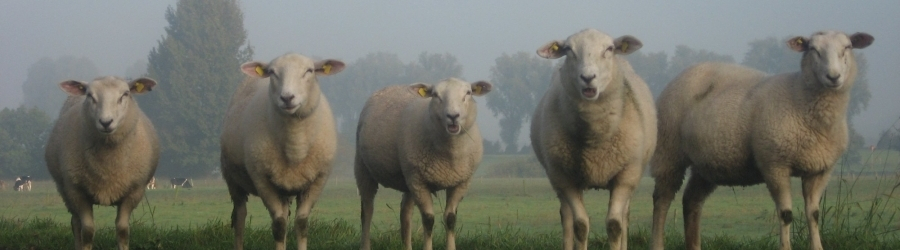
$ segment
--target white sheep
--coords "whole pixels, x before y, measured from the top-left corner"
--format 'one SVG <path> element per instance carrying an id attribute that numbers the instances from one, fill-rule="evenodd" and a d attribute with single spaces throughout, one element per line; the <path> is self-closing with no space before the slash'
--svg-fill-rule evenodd
<path id="1" fill-rule="evenodd" d="M 775 202 L 780 219 L 781 249 L 790 249 L 790 224 L 793 217 L 790 190 L 790 176 L 801 177 L 811 249 L 822 249 L 818 227 L 820 197 L 827 184 L 835 162 L 845 150 L 848 142 L 846 111 L 857 70 L 852 48 L 862 49 L 870 45 L 875 38 L 862 32 L 849 36 L 841 32 L 825 31 L 816 33 L 809 38 L 795 37 L 786 42 L 790 48 L 803 54 L 800 71 L 767 77 L 761 72 L 738 65 L 712 63 L 700 64 L 687 69 L 669 84 L 659 98 L 659 143 L 652 161 L 652 174 L 655 179 L 652 247 L 662 250 L 666 214 L 676 191 L 680 188 L 687 168 L 692 167 L 683 200 L 686 244 L 689 249 L 700 249 L 699 223 L 703 201 L 720 185 L 743 186 L 765 183 Z"/>
<path id="2" fill-rule="evenodd" d="M 355 175 L 361 199 L 362 218 L 361 249 L 370 249 L 369 237 L 374 200 L 379 184 L 403 192 L 401 204 L 401 232 L 405 249 L 411 249 L 411 220 L 414 204 L 419 208 L 424 226 L 424 249 L 432 249 L 432 231 L 434 220 L 431 194 L 440 190 L 446 190 L 446 206 L 443 218 L 447 237 L 447 249 L 455 249 L 455 231 L 457 207 L 466 192 L 472 176 L 481 160 L 483 152 L 481 134 L 475 122 L 477 112 L 474 97 L 489 93 L 493 85 L 483 81 L 468 83 L 451 77 L 434 85 L 418 83 L 407 86 L 390 86 L 375 92 L 366 103 L 361 113 L 357 130 L 357 148 L 355 160 Z"/>
<path id="3" fill-rule="evenodd" d="M 276 249 L 285 249 L 285 240 L 287 229 L 287 219 L 292 198 L 296 198 L 297 204 L 294 222 L 298 248 L 306 250 L 309 215 L 327 180 L 336 148 L 336 130 L 332 113 L 325 96 L 321 93 L 317 76 L 333 75 L 345 69 L 344 63 L 336 60 L 315 61 L 299 54 L 287 53 L 267 63 L 253 61 L 241 65 L 242 72 L 249 76 L 238 88 L 232 98 L 225 117 L 221 139 L 221 170 L 233 202 L 232 223 L 235 235 L 234 249 L 243 249 L 243 235 L 247 210 L 246 203 L 250 194 L 259 196 L 270 213 Z"/>
<path id="4" fill-rule="evenodd" d="M 629 63 L 618 55 L 626 55 L 641 48 L 642 44 L 638 39 L 627 35 L 614 39 L 599 31 L 592 29 L 586 29 L 570 36 L 564 41 L 553 41 L 538 49 L 537 54 L 544 58 L 553 59 L 565 56 L 565 60 L 553 75 L 551 85 L 537 107 L 533 116 L 530 135 L 533 148 L 560 200 L 560 213 L 563 227 L 564 249 L 587 249 L 590 222 L 583 203 L 583 189 L 599 188 L 611 190 L 606 227 L 611 249 L 627 249 L 627 236 L 629 205 L 631 197 L 641 177 L 643 169 L 653 152 L 656 140 L 656 117 L 652 96 L 645 82 L 635 74 Z"/>
<path id="5" fill-rule="evenodd" d="M 127 249 L 129 241 L 129 221 L 131 213 L 144 196 L 145 186 L 155 173 L 159 156 L 159 146 L 157 134 L 151 122 L 140 109 L 132 96 L 150 91 L 158 83 L 148 78 L 140 78 L 129 82 L 115 77 L 100 77 L 89 83 L 71 80 L 60 82 L 60 87 L 69 95 L 62 108 L 46 145 L 45 158 L 48 169 L 68 210 L 72 215 L 71 224 L 75 240 L 75 249 L 92 249 L 95 230 L 92 205 L 117 205 L 116 230 L 119 249 Z"/>

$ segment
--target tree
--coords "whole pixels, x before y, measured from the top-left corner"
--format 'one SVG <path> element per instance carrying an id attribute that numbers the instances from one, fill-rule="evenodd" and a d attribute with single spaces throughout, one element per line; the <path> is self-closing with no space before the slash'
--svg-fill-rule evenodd
<path id="1" fill-rule="evenodd" d="M 127 68 L 123 76 L 124 78 L 129 79 L 134 79 L 142 77 L 147 75 L 148 62 L 147 61 L 142 59 L 143 60 L 138 60 L 133 63 L 132 65 Z"/>
<path id="2" fill-rule="evenodd" d="M 228 102 L 234 91 L 244 77 L 238 69 L 241 64 L 251 60 L 253 52 L 252 47 L 245 43 L 247 35 L 243 25 L 243 15 L 236 0 L 205 0 L 189 1 L 179 0 L 174 8 L 168 7 L 165 16 L 169 26 L 165 28 L 166 34 L 149 53 L 147 73 L 161 84 L 152 93 L 144 96 L 146 101 L 142 107 L 152 119 L 160 137 L 161 154 L 158 172 L 167 175 L 201 176 L 205 175 L 218 168 L 219 162 L 221 125 Z"/>
<path id="3" fill-rule="evenodd" d="M 491 81 L 498 91 L 488 96 L 487 105 L 495 116 L 502 115 L 499 124 L 501 128 L 500 137 L 506 146 L 505 153 L 515 153 L 519 151 L 518 142 L 517 142 L 523 123 L 529 122 L 538 102 L 549 86 L 553 70 L 552 61 L 541 58 L 527 52 L 519 52 L 511 55 L 503 54 L 495 60 L 495 65 L 491 69 Z"/>
<path id="4" fill-rule="evenodd" d="M 410 83 L 417 82 L 435 83 L 441 80 L 452 77 L 460 77 L 462 74 L 462 65 L 459 64 L 455 56 L 448 53 L 442 54 L 430 54 L 423 52 L 419 55 L 417 63 L 410 63 L 407 67 L 406 77 Z"/>
<path id="5" fill-rule="evenodd" d="M 21 175 L 31 175 L 36 178 L 44 178 L 48 176 L 44 161 L 44 149 L 51 125 L 50 117 L 44 112 L 36 107 L 26 108 L 24 104 L 15 109 L 4 108 L 0 113 L 0 175 L 5 177 Z"/>
<path id="6" fill-rule="evenodd" d="M 667 70 L 668 66 L 668 55 L 664 52 L 652 52 L 645 54 L 640 51 L 627 55 L 628 60 L 637 74 L 645 81 L 653 94 L 654 97 L 658 97 L 662 91 L 672 79 L 668 74 Z"/>
<path id="7" fill-rule="evenodd" d="M 22 86 L 24 94 L 23 101 L 25 107 L 30 107 L 35 106 L 42 110 L 46 114 L 56 115 L 67 97 L 65 93 L 61 91 L 58 84 L 63 81 L 68 79 L 83 81 L 89 81 L 95 79 L 99 74 L 99 70 L 92 61 L 85 57 L 63 56 L 55 60 L 45 57 L 40 59 L 29 67 L 26 79 Z"/>

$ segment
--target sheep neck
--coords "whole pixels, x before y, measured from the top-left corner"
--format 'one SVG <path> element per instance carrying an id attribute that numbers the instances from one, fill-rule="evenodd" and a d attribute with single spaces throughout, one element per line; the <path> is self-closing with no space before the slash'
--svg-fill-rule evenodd
<path id="1" fill-rule="evenodd" d="M 570 121 L 573 126 L 569 126 L 569 134 L 579 140 L 583 140 L 585 144 L 592 145 L 601 143 L 607 140 L 618 132 L 620 123 L 625 106 L 624 101 L 627 97 L 627 92 L 625 86 L 626 82 L 623 75 L 620 73 L 615 76 L 613 80 L 596 100 L 585 100 L 577 96 L 573 97 L 570 93 L 566 98 L 560 98 L 562 106 L 567 106 L 566 110 L 578 110 L 572 116 L 565 119 Z M 578 81 L 575 79 L 564 79 L 571 81 Z M 566 114 L 569 112 L 561 112 L 561 114 Z"/>
<path id="2" fill-rule="evenodd" d="M 795 82 L 800 82 L 803 84 L 798 84 L 788 85 L 789 88 L 796 88 L 788 93 L 801 93 L 794 99 L 796 107 L 802 107 L 806 114 L 805 121 L 811 128 L 816 128 L 824 130 L 830 130 L 846 126 L 846 111 L 849 104 L 850 94 L 853 84 L 853 78 L 848 79 L 845 86 L 839 89 L 832 89 L 826 88 L 821 84 L 813 73 L 804 71 L 793 76 L 797 78 Z"/>
<path id="3" fill-rule="evenodd" d="M 309 148 L 309 142 L 313 141 L 315 133 L 308 133 L 308 131 L 316 131 L 310 128 L 313 123 L 309 121 L 314 117 L 316 108 L 319 104 L 320 98 L 314 98 L 314 105 L 309 105 L 298 110 L 296 114 L 288 115 L 283 113 L 275 107 L 271 108 L 268 113 L 266 125 L 271 138 L 276 141 L 277 144 L 282 145 L 283 155 L 290 162 L 297 163 L 306 158 Z"/>

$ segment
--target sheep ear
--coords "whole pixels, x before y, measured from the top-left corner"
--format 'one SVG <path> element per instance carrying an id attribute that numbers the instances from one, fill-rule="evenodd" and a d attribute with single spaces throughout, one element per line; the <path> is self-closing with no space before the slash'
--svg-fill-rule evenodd
<path id="1" fill-rule="evenodd" d="M 78 96 L 83 95 L 86 93 L 87 85 L 86 83 L 74 80 L 66 80 L 68 81 L 64 81 L 59 84 L 60 88 L 69 95 L 72 96 Z"/>
<path id="2" fill-rule="evenodd" d="M 850 40 L 852 44 L 853 48 L 858 49 L 866 48 L 867 47 L 873 43 L 874 39 L 874 37 L 866 33 L 862 32 L 858 32 L 850 36 Z"/>
<path id="3" fill-rule="evenodd" d="M 251 61 L 253 62 L 248 62 L 241 65 L 241 71 L 245 74 L 249 76 L 265 78 L 269 76 L 271 73 L 267 68 L 267 64 L 261 62 Z"/>
<path id="4" fill-rule="evenodd" d="M 345 68 L 345 64 L 337 60 L 330 59 L 326 60 L 315 62 L 315 70 L 317 75 L 321 75 L 323 76 L 336 74 L 340 72 Z"/>
<path id="5" fill-rule="evenodd" d="M 615 54 L 627 55 L 642 48 L 642 42 L 634 37 L 629 35 L 625 35 L 618 38 L 614 40 L 615 50 Z"/>
<path id="6" fill-rule="evenodd" d="M 432 86 L 429 85 L 424 83 L 415 83 L 410 85 L 409 84 L 408 90 L 413 93 L 423 98 L 428 98 L 433 96 L 433 90 Z"/>
<path id="7" fill-rule="evenodd" d="M 808 50 L 808 39 L 805 39 L 807 38 L 801 36 L 797 36 L 797 37 L 792 38 L 787 41 L 787 45 L 793 50 L 799 52 L 804 52 Z"/>
<path id="8" fill-rule="evenodd" d="M 553 41 L 541 47 L 536 51 L 538 55 L 544 58 L 551 59 L 556 59 L 561 57 L 565 55 L 568 48 L 563 42 L 557 41 Z"/>
<path id="9" fill-rule="evenodd" d="M 472 95 L 477 96 L 481 96 L 491 91 L 493 86 L 489 83 L 484 81 L 479 81 L 471 84 L 472 90 Z"/>
<path id="10" fill-rule="evenodd" d="M 154 80 L 149 78 L 141 78 L 133 80 L 129 83 L 130 92 L 137 94 L 142 94 L 151 91 L 157 84 L 158 83 Z"/>

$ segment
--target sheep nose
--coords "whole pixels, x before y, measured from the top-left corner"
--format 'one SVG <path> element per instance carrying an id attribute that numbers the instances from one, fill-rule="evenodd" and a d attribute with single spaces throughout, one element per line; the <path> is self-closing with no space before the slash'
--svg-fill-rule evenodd
<path id="1" fill-rule="evenodd" d="M 825 77 L 833 82 L 837 82 L 838 78 L 840 78 L 841 75 L 839 74 L 837 74 L 833 76 L 831 74 L 827 74 L 829 75 L 825 75 L 827 76 Z"/>
<path id="2" fill-rule="evenodd" d="M 584 82 L 589 83 L 596 77 L 596 75 L 592 75 L 588 76 L 584 75 L 580 75 L 580 77 Z"/>
<path id="3" fill-rule="evenodd" d="M 446 117 L 448 117 L 451 121 L 455 121 L 460 115 L 459 114 L 455 114 L 451 115 L 452 114 L 447 114 Z"/>
<path id="4" fill-rule="evenodd" d="M 100 118 L 99 122 L 102 127 L 106 129 L 108 129 L 111 124 L 113 120 L 104 121 L 101 119 Z"/>
<path id="5" fill-rule="evenodd" d="M 296 96 L 293 95 L 289 95 L 291 96 L 281 96 L 280 98 L 285 104 L 289 104 L 294 97 Z"/>

